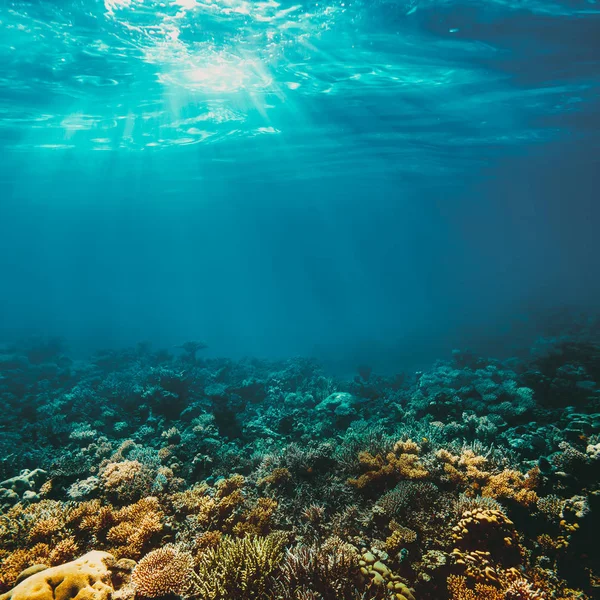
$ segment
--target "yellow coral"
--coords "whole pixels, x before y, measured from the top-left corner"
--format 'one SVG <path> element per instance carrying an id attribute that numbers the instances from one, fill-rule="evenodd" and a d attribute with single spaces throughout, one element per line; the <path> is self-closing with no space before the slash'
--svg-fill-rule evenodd
<path id="1" fill-rule="evenodd" d="M 388 553 L 392 554 L 396 554 L 405 546 L 415 542 L 417 538 L 416 532 L 406 527 L 399 525 L 396 521 L 392 520 L 389 526 L 392 532 L 385 541 L 385 548 Z"/>
<path id="2" fill-rule="evenodd" d="M 525 506 L 530 506 L 534 504 L 538 501 L 538 497 L 537 493 L 526 485 L 526 479 L 524 475 L 516 470 L 507 469 L 495 475 L 491 475 L 484 486 L 481 491 L 482 496 L 500 499 L 512 499 Z"/>
<path id="3" fill-rule="evenodd" d="M 347 480 L 348 484 L 361 489 L 375 485 L 386 485 L 395 483 L 401 479 L 421 479 L 427 477 L 428 473 L 419 458 L 419 446 L 409 440 L 405 442 L 397 442 L 394 447 L 394 451 L 388 453 L 384 458 L 381 454 L 373 455 L 367 451 L 359 453 L 358 458 L 361 467 L 365 472 L 357 478 L 351 478 Z"/>
<path id="4" fill-rule="evenodd" d="M 44 570 L 28 577 L 7 593 L 0 596 L 0 600 L 109 600 L 114 592 L 109 566 L 114 563 L 114 558 L 106 552 L 93 551 L 72 562 Z"/>
<path id="5" fill-rule="evenodd" d="M 492 586 L 479 583 L 475 585 L 474 589 L 468 588 L 466 578 L 463 576 L 451 575 L 448 579 L 447 583 L 450 600 L 504 600 L 502 592 L 497 588 Z"/>

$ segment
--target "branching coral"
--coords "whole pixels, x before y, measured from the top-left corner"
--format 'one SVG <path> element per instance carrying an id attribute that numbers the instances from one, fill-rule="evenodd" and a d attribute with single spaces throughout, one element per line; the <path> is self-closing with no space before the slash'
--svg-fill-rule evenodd
<path id="1" fill-rule="evenodd" d="M 380 454 L 373 455 L 368 452 L 361 452 L 358 457 L 360 466 L 364 472 L 357 478 L 347 479 L 349 484 L 359 489 L 370 488 L 383 488 L 392 486 L 402 479 L 424 479 L 428 474 L 419 457 L 420 448 L 414 441 L 407 441 L 400 441 L 395 444 L 393 451 L 388 453 L 384 456 Z"/>
<path id="2" fill-rule="evenodd" d="M 239 520 L 232 529 L 236 535 L 266 535 L 271 528 L 273 514 L 279 503 L 272 499 L 264 497 L 258 499 L 255 506 L 243 512 L 239 518 Z"/>
<path id="3" fill-rule="evenodd" d="M 398 524 L 396 521 L 392 520 L 389 525 L 389 527 L 392 533 L 385 541 L 385 547 L 387 552 L 391 554 L 397 554 L 402 548 L 415 542 L 417 538 L 416 532 L 408 528 Z"/>
<path id="4" fill-rule="evenodd" d="M 260 487 L 265 486 L 282 487 L 289 483 L 291 479 L 291 475 L 290 470 L 284 467 L 280 467 L 272 470 L 269 474 L 262 478 L 257 481 L 257 485 Z"/>
<path id="5" fill-rule="evenodd" d="M 246 499 L 242 491 L 245 481 L 242 476 L 236 475 L 228 479 L 220 480 L 214 489 L 205 484 L 201 484 L 187 490 L 173 494 L 170 501 L 178 516 L 194 523 L 196 527 L 204 531 L 217 530 L 226 533 L 234 533 L 240 537 L 247 534 L 256 535 L 266 535 L 270 531 L 273 514 L 279 504 L 273 498 L 261 497 L 254 503 Z"/>
<path id="6" fill-rule="evenodd" d="M 537 493 L 530 487 L 524 475 L 517 470 L 507 469 L 497 474 L 491 475 L 481 490 L 482 496 L 500 499 L 511 499 L 522 505 L 529 506 L 536 503 L 538 499 Z"/>
<path id="7" fill-rule="evenodd" d="M 475 454 L 471 449 L 463 450 L 459 457 L 444 449 L 440 449 L 436 454 L 437 458 L 442 462 L 446 479 L 470 496 L 481 494 L 481 496 L 500 500 L 505 499 L 513 500 L 522 505 L 529 506 L 537 501 L 538 497 L 534 489 L 537 479 L 529 474 L 525 475 L 513 469 L 506 469 L 495 473 L 488 470 L 490 466 L 486 457 Z"/>
<path id="8" fill-rule="evenodd" d="M 134 504 L 124 507 L 115 512 L 114 516 L 116 524 L 107 531 L 106 539 L 111 545 L 111 552 L 118 558 L 123 557 L 137 559 L 150 549 L 150 542 L 155 538 L 159 539 L 164 526 L 164 514 L 160 507 L 157 499 L 153 497 L 147 497 Z"/>
<path id="9" fill-rule="evenodd" d="M 268 598 L 268 592 L 273 586 L 275 573 L 284 556 L 284 546 L 288 537 L 281 534 L 272 534 L 265 537 L 249 536 L 241 539 L 228 537 L 223 538 L 219 545 L 202 551 L 197 558 L 199 576 L 194 589 L 194 594 L 204 600 L 219 598 L 235 598 L 240 600 Z"/>
<path id="10" fill-rule="evenodd" d="M 151 488 L 154 477 L 152 472 L 144 465 L 136 460 L 126 460 L 119 462 L 109 462 L 101 471 L 101 482 L 104 490 L 108 497 L 117 502 L 122 503 L 126 503 L 141 498 L 149 493 Z"/>
<path id="11" fill-rule="evenodd" d="M 468 587 L 467 578 L 463 576 L 451 575 L 448 579 L 448 589 L 450 600 L 546 600 L 546 595 L 541 590 L 537 589 L 528 581 L 520 577 L 509 574 L 496 586 L 489 585 L 480 583 L 476 583 L 473 588 Z"/>
<path id="12" fill-rule="evenodd" d="M 361 558 L 356 548 L 336 537 L 328 538 L 323 544 L 317 544 L 310 546 L 301 545 L 287 551 L 276 585 L 277 594 L 284 600 L 294 600 L 311 592 L 317 594 L 317 598 L 325 600 L 337 600 L 341 598 L 354 598 L 357 593 L 359 562 Z"/>

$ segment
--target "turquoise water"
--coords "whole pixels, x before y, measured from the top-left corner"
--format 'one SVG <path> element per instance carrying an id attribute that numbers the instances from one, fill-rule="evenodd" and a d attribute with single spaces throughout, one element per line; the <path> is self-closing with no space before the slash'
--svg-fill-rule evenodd
<path id="1" fill-rule="evenodd" d="M 599 294 L 597 224 L 600 62 L 600 6 L 595 2 L 432 2 L 293 2 L 106 0 L 102 2 L 4 2 L 0 8 L 0 132 L 1 164 L 0 247 L 2 270 L 0 337 L 7 339 L 29 333 L 64 336 L 73 347 L 86 350 L 147 340 L 166 345 L 202 338 L 218 356 L 316 354 L 333 362 L 354 364 L 365 357 L 383 368 L 398 360 L 426 361 L 460 345 L 510 352 L 542 330 L 553 311 L 566 305 L 586 311 L 596 306 Z"/>

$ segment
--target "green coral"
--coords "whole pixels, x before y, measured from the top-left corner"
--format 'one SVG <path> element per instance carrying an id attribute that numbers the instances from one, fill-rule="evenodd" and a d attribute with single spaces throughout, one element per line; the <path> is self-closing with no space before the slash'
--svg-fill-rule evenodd
<path id="1" fill-rule="evenodd" d="M 204 550 L 198 557 L 198 583 L 193 595 L 204 600 L 214 600 L 222 598 L 229 598 L 239 600 L 257 600 L 269 597 L 275 575 L 284 555 L 284 547 L 288 537 L 279 533 L 274 533 L 265 537 L 251 536 L 240 538 L 224 537 L 217 547 Z"/>

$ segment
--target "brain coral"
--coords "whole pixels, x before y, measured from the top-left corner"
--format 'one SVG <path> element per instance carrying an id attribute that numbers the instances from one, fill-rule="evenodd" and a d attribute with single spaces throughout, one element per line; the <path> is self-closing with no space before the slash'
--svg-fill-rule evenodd
<path id="1" fill-rule="evenodd" d="M 110 600 L 114 591 L 111 582 L 110 566 L 114 563 L 114 557 L 109 553 L 98 551 L 91 551 L 78 559 L 68 563 L 41 571 L 26 578 L 10 591 L 0 596 L 0 600 Z"/>

